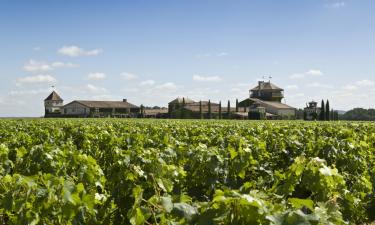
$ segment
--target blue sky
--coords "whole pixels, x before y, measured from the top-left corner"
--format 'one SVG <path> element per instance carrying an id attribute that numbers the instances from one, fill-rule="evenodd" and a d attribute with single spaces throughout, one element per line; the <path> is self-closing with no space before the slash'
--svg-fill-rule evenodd
<path id="1" fill-rule="evenodd" d="M 44 111 L 43 100 L 49 93 L 53 84 L 66 103 L 76 99 L 118 100 L 125 98 L 135 104 L 166 106 L 169 101 L 178 96 L 187 96 L 196 100 L 233 101 L 247 97 L 248 91 L 263 76 L 273 76 L 272 81 L 285 89 L 286 103 L 296 107 L 302 107 L 310 100 L 330 99 L 333 108 L 346 110 L 355 107 L 375 108 L 375 65 L 373 61 L 375 57 L 375 2 L 370 0 L 288 0 L 282 1 L 260 0 L 256 1 L 204 0 L 159 1 L 141 0 L 128 1 L 50 0 L 0 0 L 0 116 L 42 116 Z"/>

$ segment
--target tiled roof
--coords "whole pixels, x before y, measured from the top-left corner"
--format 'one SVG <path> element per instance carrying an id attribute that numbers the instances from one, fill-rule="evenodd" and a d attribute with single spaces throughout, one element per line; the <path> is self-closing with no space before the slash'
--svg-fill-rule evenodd
<path id="1" fill-rule="evenodd" d="M 186 97 L 179 97 L 175 99 L 169 103 L 169 104 L 173 103 L 171 104 L 176 103 L 183 103 L 184 99 L 185 101 L 185 103 L 194 103 L 195 101 Z"/>
<path id="2" fill-rule="evenodd" d="M 278 102 L 272 101 L 265 101 L 255 98 L 249 98 L 249 99 L 262 105 L 270 106 L 278 109 L 293 109 L 295 108 L 288 105 Z"/>
<path id="3" fill-rule="evenodd" d="M 283 89 L 270 82 L 260 82 L 257 86 L 251 89 L 251 91 L 258 91 L 260 87 L 260 90 L 276 90 L 283 91 Z"/>
<path id="4" fill-rule="evenodd" d="M 139 108 L 139 107 L 128 102 L 124 101 L 93 101 L 81 100 L 77 100 L 68 104 L 68 105 L 75 102 L 83 105 L 90 108 Z"/>
<path id="5" fill-rule="evenodd" d="M 47 101 L 52 101 L 50 100 L 55 101 L 63 101 L 63 99 L 54 91 L 44 100 Z"/>

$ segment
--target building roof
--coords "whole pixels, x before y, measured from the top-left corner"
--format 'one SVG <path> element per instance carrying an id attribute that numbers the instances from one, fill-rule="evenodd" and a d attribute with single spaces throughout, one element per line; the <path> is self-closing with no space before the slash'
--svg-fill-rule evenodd
<path id="1" fill-rule="evenodd" d="M 179 97 L 173 100 L 174 101 L 169 102 L 169 104 L 182 103 L 183 103 L 184 99 L 185 101 L 185 103 L 194 103 L 195 101 L 186 97 Z"/>
<path id="2" fill-rule="evenodd" d="M 284 104 L 280 102 L 270 101 L 264 101 L 257 98 L 248 98 L 249 100 L 259 104 L 262 105 L 268 106 L 279 109 L 295 109 L 294 107 Z M 245 101 L 248 99 L 243 100 Z"/>
<path id="3" fill-rule="evenodd" d="M 259 89 L 262 90 L 274 90 L 283 91 L 283 89 L 277 86 L 269 81 L 269 82 L 260 81 L 258 85 L 250 90 L 253 91 L 258 91 Z"/>
<path id="4" fill-rule="evenodd" d="M 139 107 L 130 103 L 126 101 L 96 101 L 80 100 L 76 100 L 72 102 L 66 105 L 68 105 L 74 103 L 78 103 L 85 106 L 89 108 L 139 108 Z"/>
<path id="5" fill-rule="evenodd" d="M 47 101 L 52 101 L 50 100 L 55 101 L 63 101 L 63 99 L 54 91 L 44 100 Z"/>
<path id="6" fill-rule="evenodd" d="M 274 108 L 281 109 L 295 109 L 295 108 L 285 104 L 279 102 L 273 101 L 265 101 L 255 98 L 249 98 L 250 100 L 260 104 L 263 105 L 269 106 Z"/>

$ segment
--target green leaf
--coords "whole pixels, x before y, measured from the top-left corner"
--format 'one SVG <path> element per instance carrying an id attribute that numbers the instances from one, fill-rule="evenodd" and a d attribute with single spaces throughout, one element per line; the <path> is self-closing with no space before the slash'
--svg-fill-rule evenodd
<path id="1" fill-rule="evenodd" d="M 165 210 L 169 213 L 172 211 L 173 207 L 173 205 L 171 197 L 161 197 L 161 204 Z"/>
<path id="2" fill-rule="evenodd" d="M 198 214 L 198 210 L 194 207 L 186 203 L 175 203 L 174 205 L 173 203 L 173 208 L 172 213 L 180 217 L 182 217 L 186 219 L 188 221 L 193 221 L 196 217 Z"/>
<path id="3" fill-rule="evenodd" d="M 143 214 L 141 209 L 140 208 L 136 208 L 135 211 L 134 215 L 130 218 L 130 223 L 133 225 L 140 225 L 144 224 L 145 220 L 145 218 Z"/>
<path id="4" fill-rule="evenodd" d="M 305 207 L 313 211 L 314 209 L 314 202 L 310 199 L 305 199 L 293 198 L 289 198 L 288 200 L 294 208 L 299 209 L 300 209 L 304 207 Z"/>

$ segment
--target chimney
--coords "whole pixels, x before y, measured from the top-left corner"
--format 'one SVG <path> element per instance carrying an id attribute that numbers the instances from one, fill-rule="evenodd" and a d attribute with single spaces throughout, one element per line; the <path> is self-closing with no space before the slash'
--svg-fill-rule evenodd
<path id="1" fill-rule="evenodd" d="M 127 99 L 123 99 L 123 102 L 127 102 Z"/>

